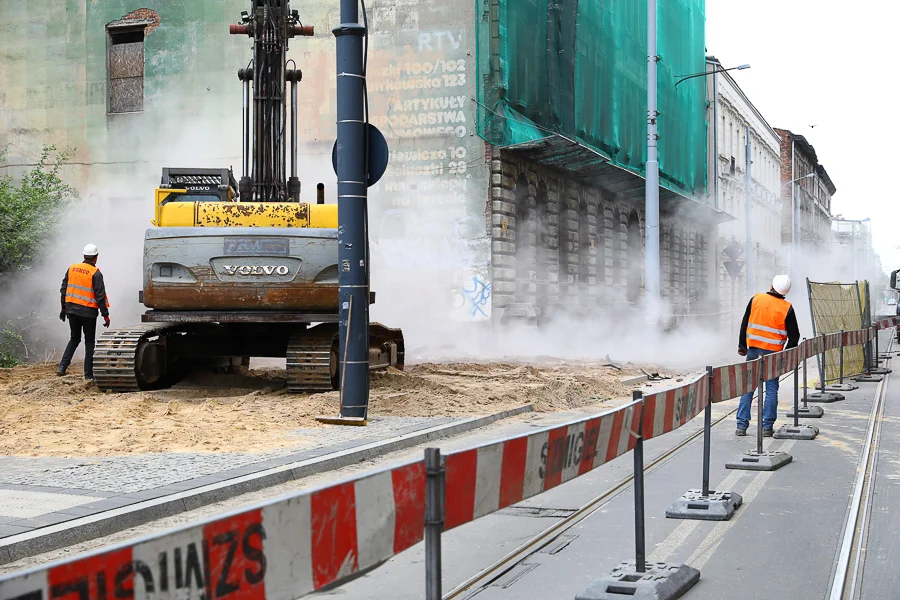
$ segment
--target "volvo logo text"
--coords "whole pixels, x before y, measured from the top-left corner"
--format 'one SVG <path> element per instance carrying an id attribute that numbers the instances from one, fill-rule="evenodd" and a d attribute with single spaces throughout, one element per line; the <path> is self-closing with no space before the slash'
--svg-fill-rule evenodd
<path id="1" fill-rule="evenodd" d="M 268 275 L 288 275 L 290 271 L 289 267 L 284 265 L 275 266 L 271 265 L 247 265 L 237 266 L 223 265 L 221 268 L 223 273 L 227 275 L 259 276 Z"/>

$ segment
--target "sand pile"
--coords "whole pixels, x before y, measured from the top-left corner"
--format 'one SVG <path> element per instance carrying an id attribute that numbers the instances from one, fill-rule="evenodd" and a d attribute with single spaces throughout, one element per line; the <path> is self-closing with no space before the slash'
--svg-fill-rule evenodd
<path id="1" fill-rule="evenodd" d="M 123 394 L 101 393 L 93 383 L 84 382 L 78 375 L 56 378 L 54 365 L 30 365 L 0 370 L 0 454 L 11 455 L 95 456 L 168 451 L 258 451 L 297 446 L 296 428 L 321 426 L 313 419 L 319 414 L 338 414 L 340 394 L 294 395 L 285 393 L 284 371 L 276 368 L 254 369 L 237 374 L 197 373 L 167 390 Z M 640 372 L 635 368 L 618 369 L 600 364 L 543 362 L 538 366 L 510 363 L 428 363 L 408 366 L 404 371 L 373 372 L 370 415 L 429 417 L 479 415 L 528 404 L 542 412 L 594 406 L 601 408 L 629 399 L 632 390 L 621 383 L 621 377 Z M 80 373 L 81 365 L 73 364 L 69 373 Z"/>

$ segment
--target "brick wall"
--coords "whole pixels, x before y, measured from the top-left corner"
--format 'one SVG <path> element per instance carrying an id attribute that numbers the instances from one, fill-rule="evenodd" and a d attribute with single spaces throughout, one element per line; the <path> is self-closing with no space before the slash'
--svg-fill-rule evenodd
<path id="1" fill-rule="evenodd" d="M 788 130 L 775 129 L 781 139 L 780 154 L 780 173 L 782 205 L 782 226 L 781 228 L 783 244 L 790 244 L 792 240 L 792 225 L 793 221 L 792 212 L 792 186 L 785 185 L 792 180 L 793 173 L 792 152 L 792 135 Z"/>
<path id="2" fill-rule="evenodd" d="M 135 24 L 144 23 L 144 35 L 146 36 L 159 27 L 160 23 L 160 18 L 157 12 L 147 8 L 140 8 L 125 15 L 119 19 L 108 24 L 109 27 L 124 26 Z"/>

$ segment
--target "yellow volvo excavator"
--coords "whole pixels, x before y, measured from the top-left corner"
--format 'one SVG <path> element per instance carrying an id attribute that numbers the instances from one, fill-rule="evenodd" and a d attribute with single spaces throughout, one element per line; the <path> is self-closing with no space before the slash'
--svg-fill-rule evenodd
<path id="1" fill-rule="evenodd" d="M 228 368 L 249 362 L 249 357 L 286 357 L 289 392 L 323 392 L 340 386 L 338 347 L 338 256 L 337 205 L 324 203 L 323 184 L 318 185 L 315 203 L 300 202 L 300 183 L 297 177 L 297 86 L 302 76 L 286 57 L 288 38 L 313 34 L 312 27 L 303 25 L 287 0 L 252 0 L 251 9 L 230 32 L 253 38 L 253 62 L 237 74 L 243 86 L 243 173 L 239 184 L 230 169 L 165 168 L 156 194 L 153 227 L 145 232 L 141 301 L 147 309 L 139 325 L 108 331 L 96 342 L 94 374 L 101 391 L 135 391 L 170 386 L 186 373 L 199 368 Z M 404 367 L 404 343 L 401 331 L 373 323 L 368 334 L 370 368 Z M 285 131 L 291 131 L 291 177 L 286 176 Z M 291 99 L 289 111 L 286 100 L 289 82 Z"/>

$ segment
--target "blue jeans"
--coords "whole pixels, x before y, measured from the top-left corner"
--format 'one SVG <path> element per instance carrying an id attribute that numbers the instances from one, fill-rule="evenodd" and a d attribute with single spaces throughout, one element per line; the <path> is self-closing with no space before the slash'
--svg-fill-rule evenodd
<path id="1" fill-rule="evenodd" d="M 766 382 L 765 399 L 763 409 L 763 430 L 772 430 L 777 417 L 777 407 L 779 384 L 779 380 L 776 378 Z M 737 413 L 737 428 L 742 429 L 747 429 L 750 423 L 751 417 L 751 408 L 753 397 L 755 392 L 751 392 L 741 396 Z M 750 347 L 747 354 L 747 361 L 752 361 L 764 355 L 771 354 L 773 351 Z"/>

